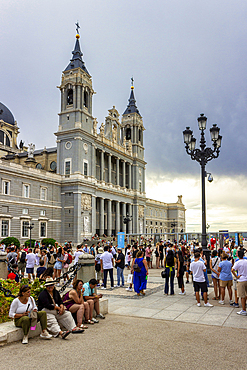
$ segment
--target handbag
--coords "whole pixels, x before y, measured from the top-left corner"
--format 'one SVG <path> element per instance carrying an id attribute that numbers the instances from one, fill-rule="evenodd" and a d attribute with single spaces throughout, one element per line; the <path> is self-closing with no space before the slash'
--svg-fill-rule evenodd
<path id="1" fill-rule="evenodd" d="M 138 264 L 133 264 L 133 270 L 136 272 L 141 272 L 141 269 Z"/>
<path id="2" fill-rule="evenodd" d="M 166 271 L 164 269 L 161 273 L 161 277 L 164 278 L 166 278 Z"/>

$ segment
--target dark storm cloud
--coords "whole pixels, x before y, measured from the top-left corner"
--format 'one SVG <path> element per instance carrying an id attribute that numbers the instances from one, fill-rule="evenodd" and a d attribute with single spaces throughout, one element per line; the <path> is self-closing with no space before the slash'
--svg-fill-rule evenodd
<path id="1" fill-rule="evenodd" d="M 222 148 L 219 159 L 210 162 L 207 169 L 220 175 L 226 174 L 234 175 L 246 173 L 245 159 L 247 155 L 246 143 L 247 127 L 246 123 L 247 79 L 246 63 L 247 49 L 246 37 L 247 33 L 246 13 L 247 5 L 244 1 L 209 0 L 205 2 L 176 0 L 170 1 L 98 1 L 49 1 L 35 2 L 31 1 L 19 2 L 3 0 L 1 6 L 1 91 L 0 100 L 12 110 L 21 131 L 20 137 L 26 142 L 35 142 L 36 147 L 56 145 L 53 133 L 57 130 L 58 122 L 57 114 L 60 108 L 60 94 L 56 87 L 60 83 L 61 73 L 68 63 L 74 46 L 74 23 L 79 19 L 81 26 L 81 45 L 86 65 L 93 78 L 93 85 L 97 93 L 94 97 L 94 115 L 101 124 L 110 109 L 114 104 L 121 114 L 126 106 L 130 90 L 130 77 L 134 74 L 137 105 L 144 119 L 147 168 L 150 174 L 199 174 L 199 165 L 191 161 L 184 148 L 182 132 L 187 125 L 191 127 L 198 142 L 200 137 L 196 119 L 202 111 L 208 118 L 208 129 L 214 123 L 218 123 L 223 137 Z M 207 136 L 208 144 L 211 139 Z"/>

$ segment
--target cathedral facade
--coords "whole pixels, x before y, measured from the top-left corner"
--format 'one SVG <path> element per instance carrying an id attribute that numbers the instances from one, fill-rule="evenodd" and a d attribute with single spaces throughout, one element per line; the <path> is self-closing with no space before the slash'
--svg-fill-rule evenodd
<path id="1" fill-rule="evenodd" d="M 131 89 L 128 105 L 121 117 L 115 106 L 108 110 L 108 114 L 98 130 L 98 121 L 93 116 L 92 111 L 94 90 L 92 84 L 92 78 L 83 62 L 78 33 L 70 62 L 63 72 L 59 88 L 61 93 L 61 107 L 58 130 L 56 134 L 58 147 L 35 150 L 34 145 L 29 143 L 29 149 L 21 143 L 17 145 L 19 129 L 10 110 L 0 102 L 0 162 L 1 186 L 0 203 L 1 237 L 12 236 L 16 237 L 22 242 L 30 237 L 29 223 L 33 224 L 32 237 L 37 240 L 47 237 L 52 237 L 61 242 L 69 240 L 76 244 L 96 234 L 111 236 L 123 231 L 129 234 L 161 233 L 180 232 L 185 231 L 185 209 L 180 195 L 175 203 L 165 203 L 146 198 L 145 185 L 145 167 L 143 139 L 145 129 L 142 117 L 136 105 L 133 85 Z M 123 222 L 127 216 L 130 222 Z"/>

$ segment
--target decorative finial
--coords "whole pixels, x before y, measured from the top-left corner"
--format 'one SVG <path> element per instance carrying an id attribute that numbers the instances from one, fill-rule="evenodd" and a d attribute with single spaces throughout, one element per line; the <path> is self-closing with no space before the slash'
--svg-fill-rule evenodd
<path id="1" fill-rule="evenodd" d="M 131 82 L 131 89 L 134 89 L 134 80 L 132 75 Z"/>
<path id="2" fill-rule="evenodd" d="M 76 38 L 79 39 L 80 38 L 79 31 L 80 25 L 79 27 L 79 23 L 78 20 L 76 24 L 75 22 L 76 28 L 76 33 L 77 31 Z"/>

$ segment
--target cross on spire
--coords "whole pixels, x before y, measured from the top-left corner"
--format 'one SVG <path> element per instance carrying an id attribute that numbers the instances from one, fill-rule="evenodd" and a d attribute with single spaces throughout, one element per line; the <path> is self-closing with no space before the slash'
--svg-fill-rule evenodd
<path id="1" fill-rule="evenodd" d="M 79 27 L 79 23 L 78 20 L 76 24 L 75 22 L 76 27 L 76 31 L 78 35 L 79 34 L 79 30 L 80 26 Z"/>
<path id="2" fill-rule="evenodd" d="M 131 82 L 131 86 L 135 85 L 134 84 L 134 79 L 132 75 Z"/>

